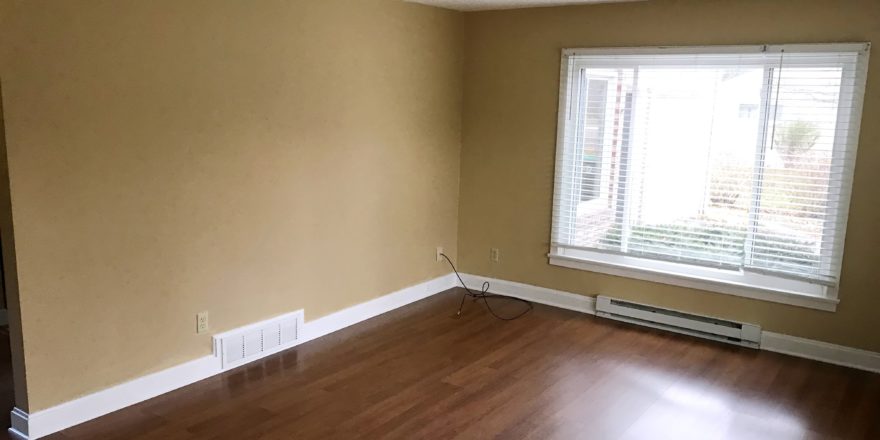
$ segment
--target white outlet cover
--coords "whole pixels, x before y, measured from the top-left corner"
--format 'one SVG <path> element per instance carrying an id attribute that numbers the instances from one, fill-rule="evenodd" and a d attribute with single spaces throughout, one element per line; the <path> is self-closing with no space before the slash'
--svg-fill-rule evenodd
<path id="1" fill-rule="evenodd" d="M 208 330 L 208 312 L 201 312 L 197 314 L 197 333 L 201 334 Z"/>

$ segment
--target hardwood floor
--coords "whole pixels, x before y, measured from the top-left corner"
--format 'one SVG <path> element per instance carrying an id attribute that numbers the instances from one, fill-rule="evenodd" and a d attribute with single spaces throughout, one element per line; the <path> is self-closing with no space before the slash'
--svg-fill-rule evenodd
<path id="1" fill-rule="evenodd" d="M 880 438 L 880 375 L 629 326 L 573 312 L 537 305 L 532 313 L 517 321 L 503 322 L 491 318 L 480 305 L 469 303 L 461 319 L 454 319 L 460 292 L 450 291 L 247 366 L 112 414 L 50 437 L 56 439 L 329 439 L 334 438 L 449 439 L 714 439 Z"/>

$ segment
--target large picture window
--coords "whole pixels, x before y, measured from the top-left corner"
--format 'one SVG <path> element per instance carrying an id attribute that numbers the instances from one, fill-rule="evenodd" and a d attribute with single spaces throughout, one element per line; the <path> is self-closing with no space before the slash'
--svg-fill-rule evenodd
<path id="1" fill-rule="evenodd" d="M 831 310 L 836 303 L 867 66 L 869 44 L 565 50 L 563 56 L 551 264 L 561 265 Z"/>

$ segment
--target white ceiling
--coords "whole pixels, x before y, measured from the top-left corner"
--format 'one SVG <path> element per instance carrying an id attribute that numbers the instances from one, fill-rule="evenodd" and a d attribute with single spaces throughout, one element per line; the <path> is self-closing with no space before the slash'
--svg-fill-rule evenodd
<path id="1" fill-rule="evenodd" d="M 532 7 L 553 6 L 583 4 L 641 1 L 642 0 L 405 0 L 408 1 L 462 11 L 525 8 Z"/>

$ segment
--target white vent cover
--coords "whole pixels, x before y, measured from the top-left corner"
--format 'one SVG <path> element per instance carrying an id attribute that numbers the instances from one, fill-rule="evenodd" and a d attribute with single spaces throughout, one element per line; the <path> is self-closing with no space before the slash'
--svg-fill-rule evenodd
<path id="1" fill-rule="evenodd" d="M 214 336 L 215 355 L 220 357 L 223 370 L 227 370 L 295 346 L 299 340 L 303 317 L 303 311 L 298 311 L 219 334 Z"/>
<path id="2" fill-rule="evenodd" d="M 597 299 L 596 307 L 598 316 L 645 326 L 753 348 L 758 348 L 761 340 L 761 327 L 757 325 L 744 323 L 699 315 L 621 300 L 599 295 Z"/>

